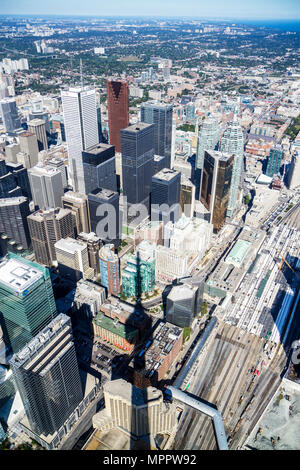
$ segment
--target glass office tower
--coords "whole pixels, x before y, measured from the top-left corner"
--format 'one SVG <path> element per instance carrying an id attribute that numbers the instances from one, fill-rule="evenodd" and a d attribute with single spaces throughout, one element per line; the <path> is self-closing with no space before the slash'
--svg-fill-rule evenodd
<path id="1" fill-rule="evenodd" d="M 201 201 L 210 213 L 210 223 L 212 223 L 215 231 L 219 231 L 225 223 L 230 193 L 230 188 L 233 170 L 234 156 L 216 151 L 205 152 L 203 168 L 201 181 L 200 196 Z"/>
<path id="2" fill-rule="evenodd" d="M 140 122 L 126 128 L 121 131 L 122 161 L 123 194 L 127 197 L 127 204 L 144 204 L 149 209 L 149 198 L 151 190 L 151 184 L 154 168 L 154 125 Z"/>
<path id="3" fill-rule="evenodd" d="M 57 315 L 56 308 L 50 276 L 49 269 L 12 253 L 9 254 L 0 265 L 0 323 L 2 328 L 4 340 L 7 346 L 11 348 L 14 353 L 18 352 L 22 348 Z"/>
<path id="4" fill-rule="evenodd" d="M 227 129 L 225 131 L 220 144 L 220 151 L 228 153 L 234 155 L 234 162 L 231 183 L 229 202 L 228 203 L 227 216 L 231 217 L 235 212 L 238 206 L 239 194 L 239 189 L 241 185 L 241 179 L 243 168 L 243 148 L 244 144 L 243 133 L 242 128 L 237 120 L 237 109 L 235 109 L 234 114 L 233 120 L 229 122 Z"/>
<path id="5" fill-rule="evenodd" d="M 52 434 L 60 428 L 83 399 L 83 392 L 72 334 L 71 319 L 64 314 L 60 314 L 52 321 L 20 351 L 14 355 L 10 362 L 15 382 L 21 397 L 30 426 L 35 433 L 46 436 Z"/>
<path id="6" fill-rule="evenodd" d="M 154 124 L 154 154 L 165 157 L 164 168 L 170 168 L 171 162 L 172 138 L 172 127 L 173 105 L 169 105 L 161 103 L 152 103 L 150 102 L 141 104 L 141 121 L 150 124 Z"/>

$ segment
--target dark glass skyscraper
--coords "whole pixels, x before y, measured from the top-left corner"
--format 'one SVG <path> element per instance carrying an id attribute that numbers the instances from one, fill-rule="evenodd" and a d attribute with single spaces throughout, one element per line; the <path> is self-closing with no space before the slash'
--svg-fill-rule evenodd
<path id="1" fill-rule="evenodd" d="M 0 198 L 0 233 L 12 243 L 14 241 L 16 245 L 17 249 L 28 249 L 31 243 L 29 231 L 27 218 L 30 214 L 28 198 L 21 196 L 22 197 L 6 198 Z"/>
<path id="2" fill-rule="evenodd" d="M 153 174 L 154 162 L 154 125 L 140 122 L 121 130 L 122 158 L 123 193 L 127 198 L 127 204 L 144 204 L 149 210 L 149 198 L 151 190 L 151 182 Z"/>
<path id="3" fill-rule="evenodd" d="M 171 159 L 172 137 L 172 123 L 173 105 L 171 105 L 160 103 L 152 103 L 150 102 L 141 104 L 141 121 L 150 124 L 154 124 L 154 154 L 165 157 L 164 168 L 170 168 Z"/>
<path id="4" fill-rule="evenodd" d="M 107 80 L 107 100 L 108 108 L 109 130 L 109 140 L 110 144 L 115 146 L 116 152 L 121 152 L 121 143 L 120 130 L 126 128 L 129 124 L 129 90 L 127 81 L 115 80 Z"/>
<path id="5" fill-rule="evenodd" d="M 60 314 L 52 321 L 20 351 L 14 355 L 10 362 L 15 382 L 21 397 L 31 429 L 37 434 L 48 436 L 59 430 L 83 398 L 83 392 L 72 334 L 71 319 L 64 314 Z"/>
<path id="6" fill-rule="evenodd" d="M 85 191 L 87 195 L 98 188 L 108 189 L 113 191 L 117 191 L 117 184 L 115 160 L 115 150 L 114 146 L 102 143 L 100 143 L 82 152 L 83 166 L 85 185 Z"/>
<path id="7" fill-rule="evenodd" d="M 165 168 L 152 177 L 151 202 L 151 220 L 164 221 L 165 224 L 170 221 L 175 222 L 179 219 L 180 205 L 180 185 L 181 177 L 180 172 L 171 169 Z M 157 207 L 158 204 L 161 207 Z"/>
<path id="8" fill-rule="evenodd" d="M 216 151 L 204 151 L 204 157 L 203 168 L 201 180 L 200 199 L 206 208 L 210 213 L 210 223 L 212 223 L 215 231 L 219 231 L 225 222 L 229 199 L 232 174 L 233 170 L 234 156 Z"/>
<path id="9" fill-rule="evenodd" d="M 88 194 L 88 200 L 90 217 L 91 231 L 95 233 L 102 241 L 113 243 L 119 245 L 119 195 L 117 192 L 99 188 Z"/>

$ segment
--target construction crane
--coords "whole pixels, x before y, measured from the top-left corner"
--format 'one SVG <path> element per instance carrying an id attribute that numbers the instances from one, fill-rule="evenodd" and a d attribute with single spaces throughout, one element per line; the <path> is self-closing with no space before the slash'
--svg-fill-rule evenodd
<path id="1" fill-rule="evenodd" d="M 281 255 L 281 261 L 279 265 L 278 269 L 281 270 L 284 262 L 285 262 L 290 269 L 291 269 L 294 274 L 296 274 L 296 272 L 294 270 L 287 261 L 283 255 Z M 280 257 L 280 252 L 277 250 L 276 250 L 279 255 Z"/>

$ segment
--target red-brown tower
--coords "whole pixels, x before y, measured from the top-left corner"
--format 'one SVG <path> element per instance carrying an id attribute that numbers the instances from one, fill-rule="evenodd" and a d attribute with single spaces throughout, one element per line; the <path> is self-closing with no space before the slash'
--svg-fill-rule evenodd
<path id="1" fill-rule="evenodd" d="M 115 146 L 115 152 L 121 152 L 121 140 L 120 133 L 121 129 L 128 127 L 129 123 L 129 93 L 128 82 L 119 80 L 118 81 L 112 80 L 107 80 L 107 98 L 108 108 L 109 128 L 110 144 Z"/>

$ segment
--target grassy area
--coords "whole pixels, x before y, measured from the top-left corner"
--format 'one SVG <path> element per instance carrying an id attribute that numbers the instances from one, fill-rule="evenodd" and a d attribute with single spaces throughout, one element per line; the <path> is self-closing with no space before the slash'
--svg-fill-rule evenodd
<path id="1" fill-rule="evenodd" d="M 298 118 L 293 119 L 290 125 L 287 129 L 285 133 L 285 135 L 289 135 L 293 141 L 295 139 L 297 135 L 300 130 L 300 116 L 296 117 Z"/>
<path id="2" fill-rule="evenodd" d="M 191 328 L 189 327 L 184 327 L 183 338 L 183 342 L 184 342 L 188 339 L 190 338 L 191 332 Z"/>

